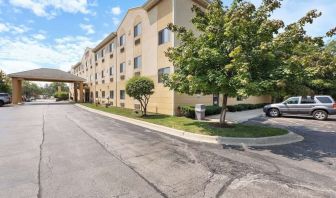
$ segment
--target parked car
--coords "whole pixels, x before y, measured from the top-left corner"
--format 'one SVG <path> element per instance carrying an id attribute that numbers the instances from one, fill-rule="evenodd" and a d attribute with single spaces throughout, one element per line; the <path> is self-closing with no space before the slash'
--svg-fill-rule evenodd
<path id="1" fill-rule="evenodd" d="M 326 120 L 328 117 L 328 115 L 336 115 L 336 104 L 334 100 L 331 96 L 323 95 L 319 95 L 315 96 L 301 96 L 291 97 L 281 103 L 266 105 L 263 109 L 267 116 L 274 117 L 278 117 L 284 114 L 295 114 L 312 115 L 315 119 L 320 120 Z"/>
<path id="2" fill-rule="evenodd" d="M 11 102 L 11 98 L 9 94 L 7 93 L 0 93 L 0 107 L 6 104 L 10 104 Z"/>

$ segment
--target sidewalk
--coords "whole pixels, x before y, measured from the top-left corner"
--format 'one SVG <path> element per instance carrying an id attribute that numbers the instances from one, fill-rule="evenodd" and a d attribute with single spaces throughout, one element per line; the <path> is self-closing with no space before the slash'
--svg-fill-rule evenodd
<path id="1" fill-rule="evenodd" d="M 263 109 L 261 108 L 259 109 L 250 110 L 238 112 L 227 112 L 226 116 L 226 120 L 230 122 L 236 123 L 240 123 L 245 122 L 256 117 L 260 117 L 260 116 L 264 115 Z M 220 114 L 217 115 L 207 116 L 205 119 L 211 122 L 218 122 L 220 117 Z"/>

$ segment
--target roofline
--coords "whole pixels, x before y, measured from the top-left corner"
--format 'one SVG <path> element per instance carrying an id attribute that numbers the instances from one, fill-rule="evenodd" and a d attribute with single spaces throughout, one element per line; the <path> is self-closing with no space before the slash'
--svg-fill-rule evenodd
<path id="1" fill-rule="evenodd" d="M 143 4 L 142 8 L 146 10 L 147 11 L 151 10 L 152 8 L 158 4 L 161 0 L 149 0 Z M 191 0 L 197 3 L 203 7 L 207 7 L 210 2 L 211 4 L 211 1 L 209 0 Z"/>
<path id="2" fill-rule="evenodd" d="M 143 7 L 134 7 L 136 8 L 132 8 L 128 9 L 128 10 L 119 24 L 117 28 L 117 32 L 120 28 L 120 27 L 126 18 L 129 13 L 129 12 L 140 9 L 143 9 Z"/>
<path id="3" fill-rule="evenodd" d="M 113 32 L 111 33 L 100 42 L 96 47 L 91 50 L 95 53 L 99 50 L 105 45 L 112 40 L 117 36 L 116 32 Z"/>
<path id="4" fill-rule="evenodd" d="M 72 66 L 72 69 L 77 67 L 81 65 L 81 62 L 77 62 L 76 64 Z"/>

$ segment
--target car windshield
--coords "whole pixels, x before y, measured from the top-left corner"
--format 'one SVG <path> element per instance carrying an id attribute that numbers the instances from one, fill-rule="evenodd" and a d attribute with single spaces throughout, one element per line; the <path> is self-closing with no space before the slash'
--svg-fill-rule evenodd
<path id="1" fill-rule="evenodd" d="M 283 103 L 290 104 L 299 104 L 299 97 L 293 97 L 288 99 Z"/>
<path id="2" fill-rule="evenodd" d="M 0 94 L 1 97 L 5 97 L 9 95 L 7 94 L 2 94 L 4 93 Z"/>

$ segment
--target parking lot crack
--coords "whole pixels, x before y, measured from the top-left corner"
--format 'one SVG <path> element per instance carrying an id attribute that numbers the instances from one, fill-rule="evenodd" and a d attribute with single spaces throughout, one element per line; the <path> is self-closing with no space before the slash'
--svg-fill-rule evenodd
<path id="1" fill-rule="evenodd" d="M 42 120 L 43 120 L 42 125 L 42 138 L 40 146 L 39 145 L 40 151 L 39 156 L 38 173 L 38 189 L 37 198 L 41 198 L 42 197 L 41 192 L 42 194 L 41 176 L 41 168 L 42 158 L 43 146 L 45 138 L 45 113 L 43 113 Z"/>

